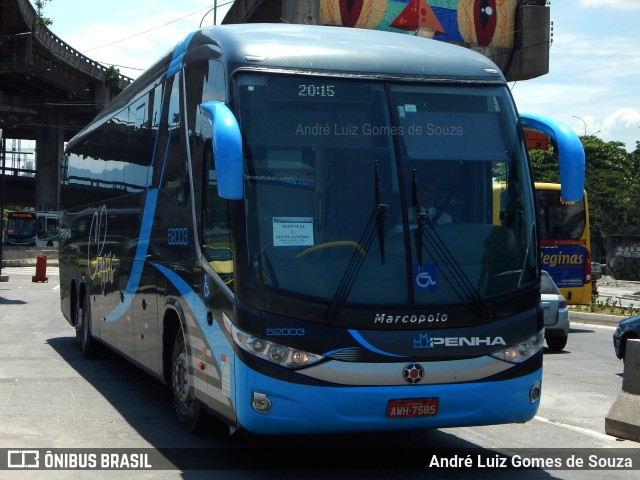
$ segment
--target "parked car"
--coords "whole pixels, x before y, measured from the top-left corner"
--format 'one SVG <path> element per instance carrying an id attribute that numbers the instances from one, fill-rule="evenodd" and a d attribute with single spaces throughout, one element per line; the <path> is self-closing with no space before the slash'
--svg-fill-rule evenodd
<path id="1" fill-rule="evenodd" d="M 634 315 L 621 320 L 620 321 L 613 335 L 613 340 L 615 353 L 618 358 L 623 360 L 625 355 L 626 343 L 627 339 L 640 339 L 640 315 Z"/>
<path id="2" fill-rule="evenodd" d="M 570 329 L 569 313 L 566 300 L 548 272 L 542 270 L 541 275 L 541 303 L 544 310 L 544 316 L 545 338 L 548 348 L 553 351 L 561 351 L 566 346 Z"/>

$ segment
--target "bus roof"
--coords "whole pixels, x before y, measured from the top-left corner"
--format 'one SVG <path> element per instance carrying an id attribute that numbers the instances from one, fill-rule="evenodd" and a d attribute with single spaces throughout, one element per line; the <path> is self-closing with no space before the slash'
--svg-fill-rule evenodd
<path id="1" fill-rule="evenodd" d="M 283 68 L 324 72 L 351 73 L 386 77 L 409 76 L 445 79 L 464 79 L 480 81 L 505 81 L 497 66 L 485 56 L 464 47 L 406 34 L 355 28 L 290 24 L 237 24 L 204 28 L 195 34 L 190 46 L 199 43 L 218 43 L 227 62 L 271 68 Z"/>
<path id="2" fill-rule="evenodd" d="M 423 81 L 499 83 L 507 84 L 503 74 L 493 62 L 483 55 L 464 47 L 406 34 L 373 30 L 328 26 L 270 23 L 266 24 L 251 23 L 207 27 L 193 32 L 182 40 L 126 88 L 99 113 L 94 120 L 69 142 L 69 147 L 94 127 L 94 122 L 99 123 L 124 107 L 151 83 L 186 60 L 200 55 L 193 50 L 202 45 L 214 48 L 205 53 L 225 63 L 229 73 L 240 67 L 293 71 L 316 74 Z"/>

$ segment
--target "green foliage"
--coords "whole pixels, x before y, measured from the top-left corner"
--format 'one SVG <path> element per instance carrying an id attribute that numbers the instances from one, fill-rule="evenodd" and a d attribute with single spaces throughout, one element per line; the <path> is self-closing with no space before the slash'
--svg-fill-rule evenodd
<path id="1" fill-rule="evenodd" d="M 635 307 L 632 303 L 628 306 L 623 306 L 620 300 L 612 300 L 608 297 L 606 297 L 605 301 L 598 301 L 598 295 L 592 295 L 590 305 L 575 305 L 570 307 L 573 311 L 581 312 L 596 313 L 608 315 L 628 316 L 640 314 L 640 307 Z"/>
<path id="2" fill-rule="evenodd" d="M 592 237 L 604 240 L 610 235 L 617 234 L 631 235 L 640 233 L 640 161 L 640 140 L 635 151 L 631 153 L 626 152 L 623 142 L 605 142 L 596 136 L 591 135 L 581 137 L 586 159 L 585 172 L 585 187 L 589 202 L 589 215 Z M 559 182 L 559 168 L 556 148 L 550 145 L 548 151 L 534 150 L 529 152 L 535 182 Z"/>
<path id="3" fill-rule="evenodd" d="M 42 15 L 42 12 L 44 8 L 45 4 L 52 0 L 34 0 L 34 4 L 36 8 L 37 14 L 36 20 L 39 24 L 44 26 L 48 26 L 52 25 L 53 21 L 49 18 Z"/>
<path id="4" fill-rule="evenodd" d="M 113 87 L 117 87 L 119 84 L 120 71 L 112 65 L 106 69 L 105 80 L 107 86 Z"/>

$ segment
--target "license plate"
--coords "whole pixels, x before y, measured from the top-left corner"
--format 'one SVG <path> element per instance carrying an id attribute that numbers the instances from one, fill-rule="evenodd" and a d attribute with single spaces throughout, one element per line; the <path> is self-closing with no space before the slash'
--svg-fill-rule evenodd
<path id="1" fill-rule="evenodd" d="M 388 401 L 387 416 L 389 418 L 405 418 L 427 416 L 434 416 L 438 414 L 439 398 L 425 398 L 421 399 L 397 399 Z"/>

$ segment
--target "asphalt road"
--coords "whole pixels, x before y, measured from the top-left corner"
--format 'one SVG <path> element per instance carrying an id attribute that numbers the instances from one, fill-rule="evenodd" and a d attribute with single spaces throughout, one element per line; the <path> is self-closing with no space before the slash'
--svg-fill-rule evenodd
<path id="1" fill-rule="evenodd" d="M 512 479 L 515 473 L 522 479 L 555 478 L 577 480 L 606 478 L 637 479 L 640 457 L 635 470 L 595 471 L 537 469 L 517 472 L 487 467 L 470 471 L 458 468 L 433 472 L 415 470 L 429 461 L 424 455 L 425 448 L 449 448 L 459 451 L 480 452 L 490 458 L 507 449 L 531 448 L 543 445 L 552 450 L 575 446 L 581 453 L 616 448 L 640 451 L 636 442 L 620 441 L 604 433 L 604 416 L 620 388 L 623 363 L 614 358 L 611 335 L 615 319 L 592 314 L 579 321 L 572 316 L 573 325 L 567 349 L 560 353 L 545 352 L 542 402 L 536 418 L 526 424 L 449 429 L 402 433 L 314 437 L 246 437 L 216 431 L 203 436 L 190 435 L 179 429 L 175 421 L 168 390 L 157 381 L 118 357 L 108 353 L 96 360 L 86 360 L 76 345 L 74 331 L 62 317 L 59 307 L 57 268 L 48 268 L 48 282 L 32 282 L 34 268 L 2 268 L 9 281 L 0 283 L 0 457 L 6 450 L 61 449 L 128 449 L 133 452 L 156 452 L 153 462 L 171 460 L 168 470 L 138 471 L 32 471 L 0 470 L 0 479 L 136 478 L 163 479 L 264 479 L 323 478 L 410 479 L 435 478 Z M 218 462 L 226 467 L 213 472 L 175 468 L 183 448 L 186 456 L 196 454 Z M 372 455 L 401 456 L 393 459 L 394 466 L 405 465 L 413 470 L 404 471 L 367 468 Z M 350 456 L 352 468 L 335 471 L 336 454 Z M 157 453 L 164 448 L 172 449 L 159 459 Z M 280 468 L 276 465 L 298 465 L 300 469 Z M 313 447 L 303 453 L 295 447 Z M 352 450 L 361 445 L 369 450 Z M 235 460 L 236 468 L 226 468 Z"/>

